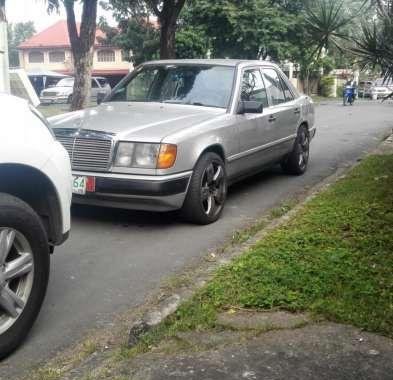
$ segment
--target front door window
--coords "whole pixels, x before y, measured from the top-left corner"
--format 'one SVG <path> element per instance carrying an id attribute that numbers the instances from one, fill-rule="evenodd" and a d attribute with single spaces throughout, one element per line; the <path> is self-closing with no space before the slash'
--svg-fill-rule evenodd
<path id="1" fill-rule="evenodd" d="M 259 69 L 249 69 L 244 71 L 243 76 L 241 91 L 241 101 L 254 101 L 262 103 L 264 108 L 269 106 L 268 101 L 265 85 L 260 71 Z"/>

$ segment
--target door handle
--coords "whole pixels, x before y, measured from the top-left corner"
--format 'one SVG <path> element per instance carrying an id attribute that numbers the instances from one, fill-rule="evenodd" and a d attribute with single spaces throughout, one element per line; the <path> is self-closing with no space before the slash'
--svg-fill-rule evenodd
<path id="1" fill-rule="evenodd" d="M 294 111 L 295 114 L 300 114 L 301 110 L 300 112 L 300 108 L 296 108 Z"/>
<path id="2" fill-rule="evenodd" d="M 272 122 L 276 121 L 277 118 L 273 115 L 271 115 L 268 120 L 270 122 Z"/>

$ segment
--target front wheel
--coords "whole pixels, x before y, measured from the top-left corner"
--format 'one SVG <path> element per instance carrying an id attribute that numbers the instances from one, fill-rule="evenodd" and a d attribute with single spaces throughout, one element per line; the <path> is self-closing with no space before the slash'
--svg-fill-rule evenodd
<path id="1" fill-rule="evenodd" d="M 302 175 L 307 169 L 309 158 L 309 149 L 310 139 L 308 129 L 304 126 L 300 126 L 292 151 L 285 159 L 281 164 L 282 169 L 286 172 L 290 174 L 298 175 Z"/>
<path id="2" fill-rule="evenodd" d="M 212 152 L 208 152 L 201 156 L 195 167 L 189 186 L 185 201 L 181 211 L 182 216 L 187 220 L 193 223 L 203 225 L 212 223 L 218 220 L 223 210 L 226 199 L 227 191 L 227 178 L 225 165 L 220 156 Z"/>
<path id="3" fill-rule="evenodd" d="M 38 215 L 25 202 L 7 194 L 0 194 L 0 359 L 6 356 L 19 346 L 31 328 L 40 310 L 46 291 L 49 275 L 49 252 L 46 232 Z"/>

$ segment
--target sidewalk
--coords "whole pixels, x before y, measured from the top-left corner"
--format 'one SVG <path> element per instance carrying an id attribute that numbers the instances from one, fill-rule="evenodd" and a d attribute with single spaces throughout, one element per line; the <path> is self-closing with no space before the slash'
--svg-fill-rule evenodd
<path id="1" fill-rule="evenodd" d="M 150 353 L 124 363 L 116 372 L 122 375 L 117 379 L 150 380 L 182 379 L 193 380 L 237 380 L 242 379 L 257 380 L 296 379 L 307 380 L 316 379 L 320 380 L 381 379 L 391 380 L 393 376 L 393 341 L 387 338 L 364 332 L 352 327 L 331 323 L 319 323 L 296 329 L 270 331 L 253 337 L 235 331 L 215 333 L 189 333 L 177 338 L 183 345 L 195 348 L 189 352 L 172 355 L 166 355 L 162 353 Z M 169 349 L 169 343 L 165 342 L 157 349 L 164 352 Z M 245 343 L 236 343 L 244 339 Z"/>

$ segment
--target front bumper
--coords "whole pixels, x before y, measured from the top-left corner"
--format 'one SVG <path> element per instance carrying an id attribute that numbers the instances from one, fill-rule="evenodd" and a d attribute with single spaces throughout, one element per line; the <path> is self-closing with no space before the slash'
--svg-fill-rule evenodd
<path id="1" fill-rule="evenodd" d="M 94 205 L 117 208 L 152 211 L 169 211 L 181 208 L 184 202 L 192 172 L 163 176 L 111 175 L 99 173 L 76 172 L 72 173 L 77 176 L 82 176 L 95 177 L 95 192 L 87 192 L 83 195 L 73 194 L 73 203 Z"/>
<path id="2" fill-rule="evenodd" d="M 41 104 L 58 104 L 67 103 L 69 96 L 65 96 L 41 96 L 40 99 Z"/>

